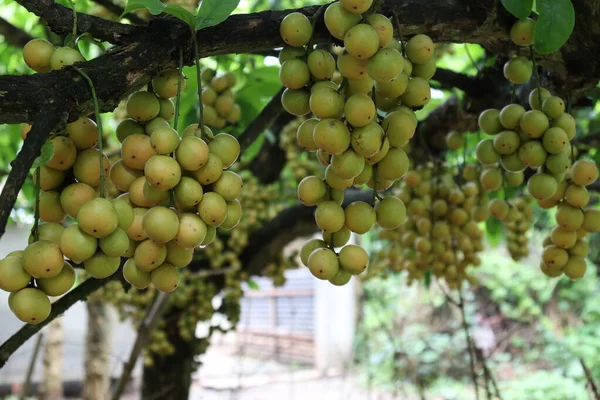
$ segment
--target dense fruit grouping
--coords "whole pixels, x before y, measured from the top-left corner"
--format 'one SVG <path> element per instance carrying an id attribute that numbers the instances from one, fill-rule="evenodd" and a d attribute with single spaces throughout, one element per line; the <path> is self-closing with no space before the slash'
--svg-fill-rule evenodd
<path id="1" fill-rule="evenodd" d="M 577 152 L 570 142 L 576 136 L 576 125 L 573 116 L 566 111 L 565 102 L 560 97 L 552 95 L 547 89 L 539 87 L 529 93 L 529 110 L 518 104 L 510 104 L 501 109 L 487 109 L 479 117 L 479 126 L 483 132 L 494 137 L 479 141 L 476 151 L 477 160 L 485 166 L 480 177 L 481 184 L 492 192 L 508 185 L 517 186 L 524 183 L 527 168 L 537 171 L 528 178 L 526 184 L 529 195 L 534 198 L 539 206 L 547 209 L 559 206 L 556 215 L 558 226 L 554 228 L 544 251 L 545 255 L 541 268 L 548 276 L 559 276 L 563 272 L 573 279 L 581 277 L 585 271 L 585 257 L 587 248 L 583 238 L 587 232 L 594 232 L 600 228 L 595 218 L 596 210 L 583 210 L 589 198 L 585 187 L 598 179 L 598 169 L 592 161 L 581 160 L 573 162 Z M 531 224 L 533 212 L 527 202 L 520 201 L 516 204 L 497 198 L 490 202 L 490 213 L 496 218 L 504 222 L 509 231 L 509 250 L 515 260 L 527 254 L 523 246 L 528 241 L 524 233 Z M 532 77 L 533 65 L 527 60 L 517 57 L 508 61 L 504 68 L 504 76 L 514 84 L 524 83 Z M 516 23 L 511 30 L 511 39 L 519 46 L 531 45 L 535 21 L 524 20 Z M 570 204 L 566 197 L 566 189 L 571 188 L 571 199 L 576 205 Z M 566 250 L 574 247 L 578 240 L 583 244 L 578 244 L 575 251 L 570 253 Z"/>
<path id="2" fill-rule="evenodd" d="M 89 276 L 100 280 L 112 275 L 121 267 L 122 257 L 126 259 L 122 271 L 124 278 L 136 288 L 143 289 L 152 284 L 161 291 L 174 291 L 180 280 L 178 269 L 187 266 L 192 260 L 195 248 L 208 245 L 214 240 L 218 227 L 225 231 L 233 229 L 241 220 L 242 208 L 238 198 L 242 192 L 242 179 L 234 172 L 226 170 L 239 158 L 240 146 L 236 138 L 226 133 L 213 134 L 209 128 L 195 124 L 188 126 L 181 136 L 168 123 L 175 115 L 174 97 L 184 90 L 185 82 L 179 70 L 164 70 L 152 79 L 151 91 L 138 91 L 129 96 L 126 103 L 127 117 L 117 127 L 116 134 L 121 146 L 121 158 L 112 164 L 102 150 L 102 137 L 95 122 L 86 116 L 68 124 L 64 131 L 51 133 L 49 140 L 53 149 L 52 157 L 37 170 L 33 178 L 41 192 L 35 206 L 41 225 L 35 225 L 26 250 L 13 252 L 0 262 L 0 289 L 10 292 L 9 305 L 14 314 L 24 322 L 35 324 L 45 321 L 51 310 L 50 296 L 60 296 L 70 290 L 77 278 L 72 264 L 81 264 Z M 25 62 L 39 73 L 81 61 L 83 57 L 62 57 L 77 50 L 50 49 L 42 40 L 34 39 L 24 48 Z M 235 108 L 231 95 L 222 93 L 215 102 L 222 96 L 228 97 L 229 110 L 219 107 L 233 121 L 239 120 L 239 107 Z M 236 82 L 225 75 L 212 81 L 226 80 L 223 91 Z M 24 124 L 21 136 L 26 137 L 31 126 Z"/>
<path id="3" fill-rule="evenodd" d="M 451 288 L 458 288 L 463 280 L 473 281 L 469 268 L 480 264 L 479 252 L 483 249 L 483 232 L 478 224 L 488 218 L 486 190 L 477 182 L 475 168 L 465 169 L 461 176 L 452 167 L 441 167 L 429 163 L 420 165 L 405 176 L 397 195 L 407 206 L 407 217 L 405 222 L 396 229 L 379 231 L 378 236 L 391 242 L 377 252 L 374 262 L 374 270 L 384 270 L 390 266 L 396 271 L 406 270 L 408 274 L 408 283 L 421 279 L 429 272 L 439 278 L 443 278 Z"/>
<path id="4" fill-rule="evenodd" d="M 205 124 L 218 129 L 222 129 L 228 124 L 236 124 L 239 120 L 241 116 L 241 107 L 235 101 L 235 94 L 232 90 L 236 83 L 237 79 L 233 72 L 227 72 L 218 76 L 214 69 L 208 68 L 204 68 L 201 73 L 201 77 L 203 85 L 202 90 L 202 94 L 203 112 L 202 117 Z"/>
<path id="5" fill-rule="evenodd" d="M 403 44 L 394 38 L 394 29 L 389 19 L 383 15 L 366 11 L 371 8 L 372 1 L 351 2 L 339 1 L 328 6 L 324 14 L 325 25 L 332 37 L 343 42 L 342 52 L 326 49 L 314 49 L 310 43 L 313 28 L 309 19 L 301 13 L 291 13 L 284 18 L 280 27 L 281 36 L 289 47 L 282 48 L 279 58 L 281 65 L 279 76 L 286 89 L 282 96 L 283 107 L 291 114 L 301 116 L 312 113 L 314 117 L 308 119 L 296 130 L 299 146 L 311 152 L 317 152 L 317 158 L 326 167 L 324 179 L 317 176 L 307 176 L 298 186 L 298 201 L 307 206 L 316 206 L 315 221 L 323 233 L 323 239 L 311 239 L 302 247 L 301 260 L 317 278 L 339 285 L 346 284 L 352 277 L 361 273 L 368 267 L 369 255 L 358 245 L 346 245 L 352 232 L 361 235 L 371 230 L 376 223 L 384 229 L 395 229 L 403 222 L 406 212 L 404 203 L 396 197 L 381 198 L 377 192 L 388 189 L 409 170 L 410 163 L 404 149 L 416 131 L 417 119 L 413 110 L 422 107 L 430 101 L 430 87 L 428 81 L 435 72 L 434 44 L 428 36 L 418 34 Z M 363 201 L 356 201 L 343 206 L 344 190 L 364 185 L 372 189 L 377 200 L 373 206 Z"/>

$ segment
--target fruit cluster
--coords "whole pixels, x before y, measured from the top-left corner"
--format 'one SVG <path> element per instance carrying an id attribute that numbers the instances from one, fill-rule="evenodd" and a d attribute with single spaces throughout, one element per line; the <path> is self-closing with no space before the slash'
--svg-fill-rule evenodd
<path id="1" fill-rule="evenodd" d="M 235 94 L 232 90 L 236 83 L 237 79 L 233 72 L 227 72 L 218 76 L 214 69 L 208 68 L 203 68 L 201 75 L 201 79 L 203 84 L 202 93 L 203 112 L 202 117 L 205 124 L 218 129 L 224 128 L 226 124 L 234 124 L 238 122 L 241 116 L 241 107 L 235 101 Z"/>
<path id="2" fill-rule="evenodd" d="M 589 194 L 586 187 L 598 179 L 598 169 L 594 161 L 584 160 L 578 160 L 572 166 L 566 179 L 560 182 L 556 192 L 551 199 L 557 206 L 555 217 L 557 224 L 552 230 L 550 234 L 544 241 L 544 249 L 542 254 L 541 271 L 549 277 L 557 277 L 563 274 L 572 279 L 578 279 L 584 275 L 586 270 L 586 258 L 589 252 L 589 247 L 586 237 L 588 233 L 598 232 L 600 228 L 600 210 L 593 208 L 586 208 L 589 201 Z"/>
<path id="3" fill-rule="evenodd" d="M 26 64 L 35 71 L 39 73 L 45 73 L 54 70 L 59 70 L 74 63 L 86 61 L 82 54 L 75 48 L 67 46 L 57 48 L 48 41 L 40 38 L 36 38 L 29 41 L 23 48 L 23 57 Z"/>
<path id="4" fill-rule="evenodd" d="M 488 218 L 486 190 L 477 182 L 477 169 L 472 166 L 464 169 L 461 176 L 453 168 L 426 163 L 406 173 L 397 195 L 407 206 L 407 217 L 405 222 L 396 229 L 379 231 L 378 236 L 393 243 L 383 247 L 375 254 L 374 269 L 384 269 L 390 266 L 396 271 L 408 271 L 408 284 L 423 278 L 429 270 L 437 277 L 444 279 L 451 288 L 458 288 L 463 280 L 474 281 L 468 270 L 469 266 L 477 266 L 481 263 L 478 253 L 483 250 L 483 232 L 478 224 Z"/>
<path id="5" fill-rule="evenodd" d="M 324 15 L 325 24 L 333 39 L 343 41 L 343 50 L 314 49 L 310 43 L 313 27 L 310 20 L 301 13 L 289 13 L 281 22 L 280 33 L 287 46 L 282 49 L 279 58 L 281 65 L 279 76 L 286 89 L 282 96 L 282 105 L 289 114 L 301 116 L 311 113 L 315 116 L 303 122 L 297 130 L 297 139 L 300 146 L 308 151 L 317 152 L 317 158 L 326 167 L 324 180 L 317 176 L 307 176 L 298 186 L 298 201 L 307 206 L 317 206 L 315 213 L 316 223 L 323 232 L 323 239 L 310 240 L 302 247 L 301 260 L 317 278 L 339 285 L 347 283 L 353 275 L 358 275 L 368 267 L 369 255 L 359 246 L 349 244 L 336 253 L 334 249 L 344 246 L 348 241 L 352 232 L 361 235 L 369 231 L 376 224 L 386 229 L 395 229 L 405 220 L 405 205 L 396 197 L 381 198 L 377 192 L 390 188 L 395 181 L 403 177 L 409 169 L 409 160 L 403 148 L 415 134 L 417 119 L 413 110 L 422 107 L 430 101 L 429 80 L 435 71 L 434 44 L 426 35 L 417 35 L 402 44 L 394 38 L 394 31 L 391 21 L 383 15 L 369 11 L 373 1 L 343 1 L 328 5 Z M 373 207 L 364 201 L 355 201 L 343 207 L 344 191 L 352 186 L 361 187 L 365 184 L 372 189 L 377 200 Z M 341 79 L 340 85 L 333 80 L 337 73 Z M 377 111 L 388 112 L 382 117 Z"/>

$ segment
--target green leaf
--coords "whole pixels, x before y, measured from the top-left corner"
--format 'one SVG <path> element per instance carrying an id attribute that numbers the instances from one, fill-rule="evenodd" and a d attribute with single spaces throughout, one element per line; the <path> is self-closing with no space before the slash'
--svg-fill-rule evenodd
<path id="1" fill-rule="evenodd" d="M 250 289 L 255 290 L 260 290 L 260 288 L 258 284 L 253 280 L 249 279 L 246 283 L 247 283 Z"/>
<path id="2" fill-rule="evenodd" d="M 145 8 L 153 15 L 157 15 L 163 12 L 166 6 L 159 0 L 128 0 L 125 8 L 123 12 L 120 17 L 122 17 L 126 14 L 137 9 Z"/>
<path id="3" fill-rule="evenodd" d="M 242 162 L 247 163 L 251 162 L 255 157 L 259 154 L 266 137 L 264 133 L 258 136 L 250 146 L 246 149 L 242 155 L 241 160 Z"/>
<path id="4" fill-rule="evenodd" d="M 237 7 L 240 0 L 203 0 L 197 14 L 195 26 L 197 30 L 216 25 L 224 21 Z"/>
<path id="5" fill-rule="evenodd" d="M 173 4 L 166 7 L 163 11 L 165 13 L 173 16 L 185 22 L 192 28 L 194 28 L 194 15 L 189 11 L 182 7 L 178 5 Z"/>
<path id="6" fill-rule="evenodd" d="M 502 3 L 506 9 L 508 11 L 515 16 L 520 19 L 527 18 L 530 14 L 532 10 L 533 6 L 533 0 L 502 0 Z"/>
<path id="7" fill-rule="evenodd" d="M 53 157 L 54 153 L 54 148 L 53 144 L 50 140 L 46 140 L 46 141 L 42 147 L 40 155 L 35 159 L 33 163 L 32 168 L 36 168 L 46 164 Z"/>
<path id="8" fill-rule="evenodd" d="M 537 6 L 539 15 L 534 32 L 534 47 L 537 52 L 541 54 L 549 54 L 559 49 L 569 38 L 573 30 L 575 22 L 575 13 L 571 0 L 537 0 Z"/>

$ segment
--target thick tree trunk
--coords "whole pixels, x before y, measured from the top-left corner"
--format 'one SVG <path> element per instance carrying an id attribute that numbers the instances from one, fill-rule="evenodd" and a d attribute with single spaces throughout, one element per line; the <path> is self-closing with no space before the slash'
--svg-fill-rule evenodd
<path id="1" fill-rule="evenodd" d="M 62 318 L 58 318 L 51 322 L 48 327 L 46 335 L 47 339 L 44 349 L 43 360 L 44 370 L 43 379 L 40 396 L 40 400 L 61 400 L 63 397 L 62 376 L 63 354 L 64 334 L 62 322 Z"/>
<path id="2" fill-rule="evenodd" d="M 110 360 L 111 344 L 110 340 L 111 324 L 108 305 L 99 297 L 95 296 L 91 296 L 87 301 L 88 319 L 88 328 L 86 340 L 85 373 L 82 400 L 108 400 L 110 393 Z"/>
<path id="3" fill-rule="evenodd" d="M 170 342 L 175 348 L 175 352 L 168 356 L 159 356 L 153 353 L 153 366 L 144 366 L 141 400 L 152 400 L 156 399 L 167 400 L 187 400 L 189 397 L 189 392 L 191 384 L 191 376 L 195 367 L 194 357 L 195 351 L 193 342 L 184 340 L 179 334 L 179 329 L 176 324 L 169 324 L 167 331 L 167 337 Z M 164 319 L 169 320 L 177 318 L 173 313 L 179 313 L 179 310 L 173 310 L 164 316 Z"/>

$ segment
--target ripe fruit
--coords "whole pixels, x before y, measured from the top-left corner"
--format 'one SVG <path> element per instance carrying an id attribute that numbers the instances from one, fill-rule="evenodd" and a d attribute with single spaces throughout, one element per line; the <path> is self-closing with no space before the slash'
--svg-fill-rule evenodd
<path id="1" fill-rule="evenodd" d="M 309 255 L 307 262 L 307 266 L 312 274 L 319 279 L 326 280 L 332 279 L 337 273 L 340 267 L 338 258 L 334 252 L 327 248 L 318 248 Z"/>
<path id="2" fill-rule="evenodd" d="M 353 232 L 361 235 L 371 230 L 376 220 L 376 214 L 371 206 L 364 202 L 357 201 L 348 205 L 344 210 L 345 217 L 344 222 L 345 226 L 349 228 Z"/>
<path id="3" fill-rule="evenodd" d="M 240 152 L 240 146 L 238 140 L 233 136 L 226 133 L 220 133 L 215 135 L 212 141 L 210 142 L 209 147 L 210 152 L 218 156 L 222 163 L 224 169 L 228 168 L 238 159 Z"/>
<path id="4" fill-rule="evenodd" d="M 62 234 L 59 243 L 60 249 L 64 256 L 76 263 L 80 263 L 91 257 L 95 254 L 98 244 L 97 238 L 81 230 L 79 226 L 75 224 L 67 227 Z"/>
<path id="5" fill-rule="evenodd" d="M 323 197 L 326 193 L 327 187 L 321 178 L 314 176 L 309 176 L 305 178 L 298 184 L 297 193 L 298 198 L 301 203 L 307 206 L 313 206 L 317 204 Z"/>
<path id="6" fill-rule="evenodd" d="M 343 40 L 348 30 L 355 25 L 361 20 L 361 16 L 350 11 L 342 6 L 340 2 L 335 2 L 330 4 L 325 11 L 324 16 L 325 25 L 332 36 L 339 40 Z"/>
<path id="7" fill-rule="evenodd" d="M 41 240 L 28 245 L 23 254 L 22 261 L 23 269 L 30 275 L 35 278 L 51 278 L 59 274 L 63 265 L 63 255 L 60 250 L 59 245 L 53 242 Z"/>
<path id="8" fill-rule="evenodd" d="M 423 64 L 429 61 L 433 57 L 434 51 L 434 46 L 432 40 L 427 36 L 422 34 L 418 34 L 411 38 L 406 44 L 406 54 L 410 60 L 412 62 L 416 64 Z"/>
<path id="9" fill-rule="evenodd" d="M 68 292 L 74 285 L 76 278 L 75 270 L 69 263 L 65 261 L 62 270 L 57 276 L 50 278 L 41 278 L 36 280 L 39 289 L 41 289 L 47 296 L 60 296 Z"/>
<path id="10" fill-rule="evenodd" d="M 23 48 L 23 57 L 26 64 L 31 68 L 37 72 L 42 73 L 48 72 L 52 70 L 51 61 L 51 57 L 55 50 L 54 46 L 49 41 L 39 38 L 28 41 Z"/>
<path id="11" fill-rule="evenodd" d="M 341 250 L 339 254 L 339 260 L 340 268 L 349 273 L 353 275 L 357 275 L 365 271 L 369 264 L 369 257 L 366 251 L 362 247 L 355 245 L 345 245 Z"/>
<path id="12" fill-rule="evenodd" d="M 85 232 L 97 238 L 102 238 L 107 236 L 117 228 L 119 220 L 117 212 L 109 200 L 102 198 L 96 198 L 86 203 L 81 207 L 77 216 L 77 221 L 81 229 Z"/>
<path id="13" fill-rule="evenodd" d="M 312 26 L 308 18 L 304 15 L 298 12 L 294 12 L 287 15 L 282 21 L 280 27 L 280 35 L 287 44 L 294 47 L 300 47 L 305 45 L 309 42 L 312 35 Z"/>
<path id="14" fill-rule="evenodd" d="M 97 252 L 90 258 L 84 261 L 84 267 L 88 274 L 94 278 L 99 279 L 103 279 L 108 277 L 114 274 L 118 269 L 120 265 L 120 257 L 109 256 L 101 252 Z"/>
<path id="15" fill-rule="evenodd" d="M 589 185 L 593 183 L 598 179 L 599 173 L 598 169 L 596 165 L 593 161 L 587 160 L 577 160 L 573 165 L 570 173 L 572 181 L 576 184 L 581 186 L 585 186 Z"/>
<path id="16" fill-rule="evenodd" d="M 150 273 L 140 269 L 135 265 L 135 261 L 130 257 L 125 263 L 123 267 L 123 278 L 133 286 L 140 290 L 147 288 L 151 284 Z"/>
<path id="17" fill-rule="evenodd" d="M 175 290 L 179 284 L 179 273 L 175 267 L 167 263 L 163 263 L 162 265 L 151 271 L 150 275 L 151 281 L 157 289 L 163 292 L 171 292 Z"/>
<path id="18" fill-rule="evenodd" d="M 527 59 L 523 57 L 515 57 L 506 62 L 504 66 L 503 71 L 505 78 L 512 83 L 517 84 L 521 84 L 527 82 L 531 78 L 532 72 L 532 66 L 531 62 Z"/>
<path id="19" fill-rule="evenodd" d="M 513 42 L 514 43 L 519 46 L 529 46 L 533 44 L 533 35 L 535 27 L 535 21 L 530 18 L 524 18 L 526 19 L 521 19 L 515 23 L 513 25 L 510 30 L 510 37 Z"/>
<path id="20" fill-rule="evenodd" d="M 178 95 L 178 86 L 180 81 L 180 93 L 185 89 L 186 81 L 184 76 L 176 69 L 170 69 L 163 71 L 152 78 L 152 88 L 156 94 L 164 99 L 169 99 Z"/>
<path id="21" fill-rule="evenodd" d="M 55 49 L 50 58 L 50 64 L 53 70 L 59 70 L 66 66 L 72 65 L 78 62 L 84 62 L 86 61 L 79 51 L 73 48 L 69 47 L 60 47 Z"/>
<path id="22" fill-rule="evenodd" d="M 320 229 L 327 232 L 338 232 L 344 225 L 345 219 L 345 215 L 344 211 L 340 205 L 333 201 L 326 201 L 319 204 L 315 212 L 315 220 Z"/>
<path id="23" fill-rule="evenodd" d="M 39 289 L 31 288 L 25 288 L 15 293 L 10 303 L 12 312 L 22 321 L 26 323 L 35 325 L 40 323 L 47 319 L 51 310 L 51 304 L 46 294 Z"/>
<path id="24" fill-rule="evenodd" d="M 152 120 L 154 118 L 160 113 L 160 103 L 155 95 L 146 91 L 139 91 L 132 94 L 128 99 L 126 105 L 127 112 L 130 117 L 137 121 L 143 122 Z"/>
<path id="25" fill-rule="evenodd" d="M 21 257 L 15 256 L 8 256 L 0 261 L 0 289 L 9 292 L 16 292 L 26 287 L 31 282 L 31 275 L 23 268 Z"/>

